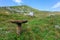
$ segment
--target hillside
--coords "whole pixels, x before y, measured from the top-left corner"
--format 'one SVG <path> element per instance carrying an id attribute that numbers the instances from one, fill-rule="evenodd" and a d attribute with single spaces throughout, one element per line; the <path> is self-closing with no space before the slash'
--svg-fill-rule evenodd
<path id="1" fill-rule="evenodd" d="M 16 13 L 14 14 L 18 13 L 20 14 L 23 13 L 28 13 L 32 11 L 32 12 L 37 13 L 45 13 L 45 14 L 50 12 L 48 11 L 41 11 L 37 9 L 35 9 L 29 6 L 23 5 L 19 6 L 13 6 L 9 7 L 11 6 L 5 7 L 0 7 L 0 13 L 7 13 L 5 14 L 13 13 L 11 14 Z"/>
<path id="2" fill-rule="evenodd" d="M 60 12 L 52 12 L 46 11 L 42 11 L 32 8 L 28 6 L 22 5 L 24 6 L 20 6 L 8 7 L 0 7 L 0 40 L 60 40 L 60 13 L 59 15 Z M 16 32 L 16 26 L 18 25 L 14 24 L 13 24 L 9 22 L 11 20 L 28 20 L 28 22 L 27 23 L 22 25 L 22 28 L 23 32 L 21 33 L 22 34 L 18 36 L 20 37 L 17 37 Z M 30 12 L 33 11 L 34 12 L 34 16 L 33 17 L 24 15 L 24 13 L 29 13 Z M 24 8 L 23 9 L 23 7 L 24 7 Z M 23 11 L 22 12 L 22 10 L 23 10 Z M 57 13 L 58 13 L 58 14 L 57 15 Z"/>
<path id="3" fill-rule="evenodd" d="M 37 10 L 25 5 L 20 5 L 22 6 L 18 6 L 6 7 L 0 7 L 0 11 L 3 10 L 4 12 L 8 11 L 6 12 L 17 13 L 27 13 L 31 11 L 36 11 L 37 12 L 38 11 L 39 13 L 39 10 Z"/>

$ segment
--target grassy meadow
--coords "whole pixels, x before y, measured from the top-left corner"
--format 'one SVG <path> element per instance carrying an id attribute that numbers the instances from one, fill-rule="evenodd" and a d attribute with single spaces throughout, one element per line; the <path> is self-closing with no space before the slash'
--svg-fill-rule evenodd
<path id="1" fill-rule="evenodd" d="M 0 40 L 60 40 L 60 26 L 59 28 L 60 24 L 60 16 L 59 12 L 50 12 L 44 11 L 40 11 L 33 9 L 32 9 L 34 13 L 34 17 L 24 15 L 23 13 L 21 14 L 15 13 L 17 12 L 11 13 L 11 11 L 1 8 L 0 9 L 3 9 L 1 10 L 0 11 Z M 11 20 L 28 20 L 28 22 L 24 24 L 22 24 L 22 33 L 21 34 L 17 36 L 16 31 L 16 26 L 18 25 L 14 24 L 13 24 L 9 21 Z M 50 15 L 49 17 L 49 13 L 56 14 L 54 15 Z M 9 13 L 6 13 L 7 10 Z M 16 7 L 15 6 L 15 8 L 16 8 Z M 31 9 L 31 8 L 30 7 L 30 9 Z"/>

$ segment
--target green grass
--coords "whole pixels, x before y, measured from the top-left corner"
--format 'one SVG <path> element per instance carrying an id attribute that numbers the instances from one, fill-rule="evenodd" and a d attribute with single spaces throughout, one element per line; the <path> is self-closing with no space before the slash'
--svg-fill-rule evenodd
<path id="1" fill-rule="evenodd" d="M 41 16 L 41 18 L 39 14 L 35 15 L 37 17 L 32 17 L 32 18 L 29 16 L 25 16 L 21 14 L 9 14 L 11 15 L 0 14 L 0 40 L 60 40 L 60 35 L 59 37 L 60 33 L 60 29 L 55 28 L 54 25 L 57 25 L 55 24 L 60 25 L 60 15 L 57 15 L 53 17 L 49 17 L 45 16 L 46 17 Z M 28 22 L 27 23 L 22 25 L 22 31 L 21 35 L 17 36 L 16 31 L 16 26 L 18 25 L 10 23 L 10 22 L 8 21 L 12 19 L 15 20 L 28 20 Z M 39 15 L 39 16 L 38 17 L 38 15 Z M 2 29 L 1 30 L 1 28 L 2 28 Z"/>
<path id="2" fill-rule="evenodd" d="M 38 10 L 25 5 L 22 5 L 23 6 L 19 6 L 9 7 L 12 8 L 19 10 L 24 10 L 24 12 L 21 14 L 15 11 L 16 10 L 9 11 L 11 10 L 6 9 L 6 7 L 4 7 L 0 8 L 0 40 L 60 40 L 60 29 L 59 28 L 55 28 L 55 25 L 59 25 L 60 27 L 60 13 L 59 15 L 60 12 L 52 12 L 44 11 L 40 11 Z M 17 36 L 16 31 L 16 26 L 18 25 L 14 24 L 13 24 L 9 21 L 11 20 L 28 20 L 28 22 L 24 24 L 22 24 L 22 33 L 21 34 Z M 29 13 L 31 11 L 35 12 L 34 13 L 34 17 L 32 17 L 24 15 L 24 13 Z M 54 16 L 49 16 L 48 17 L 49 13 L 53 14 L 57 14 Z M 24 9 L 22 7 L 24 6 Z M 19 8 L 20 8 L 21 9 L 19 9 Z M 25 12 L 26 11 L 28 12 Z"/>

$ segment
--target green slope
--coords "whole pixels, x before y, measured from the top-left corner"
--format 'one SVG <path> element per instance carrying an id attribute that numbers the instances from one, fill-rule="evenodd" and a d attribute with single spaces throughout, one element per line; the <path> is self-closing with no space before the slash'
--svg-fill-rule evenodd
<path id="1" fill-rule="evenodd" d="M 55 28 L 55 25 L 59 25 L 60 27 L 60 15 L 49 16 L 48 17 L 49 13 L 54 13 L 54 12 L 40 11 L 27 6 L 23 6 L 27 9 L 28 9 L 28 7 L 30 12 L 32 10 L 35 14 L 34 13 L 35 17 L 32 17 L 24 15 L 14 11 L 15 10 L 12 11 L 11 11 L 7 9 L 5 8 L 7 7 L 0 8 L 0 40 L 60 40 L 60 29 L 59 28 Z M 28 20 L 28 23 L 22 25 L 22 29 L 23 31 L 19 37 L 17 37 L 16 33 L 16 29 L 15 29 L 17 25 L 15 24 L 13 24 L 9 22 L 11 20 Z M 12 8 L 16 9 L 15 8 L 20 10 L 22 9 L 18 9 L 22 7 L 20 6 L 14 6 L 16 7 L 9 7 Z M 56 11 L 55 13 L 57 14 Z M 24 11 L 23 13 L 25 13 Z M 30 9 L 31 9 L 31 10 L 30 11 Z M 25 9 L 25 11 L 26 11 L 26 10 Z M 5 12 L 6 12 L 6 13 L 5 14 Z M 13 14 L 13 12 L 14 12 L 14 13 Z"/>

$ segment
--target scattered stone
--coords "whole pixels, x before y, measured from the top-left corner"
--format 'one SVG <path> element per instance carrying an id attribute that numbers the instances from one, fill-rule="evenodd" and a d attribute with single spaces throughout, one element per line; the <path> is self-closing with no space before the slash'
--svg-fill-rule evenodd
<path id="1" fill-rule="evenodd" d="M 27 13 L 29 14 L 23 14 L 29 16 L 34 16 L 34 13 L 32 12 Z"/>
<path id="2" fill-rule="evenodd" d="M 55 25 L 55 29 L 56 28 L 60 29 L 60 26 L 59 25 Z"/>
<path id="3" fill-rule="evenodd" d="M 55 14 L 50 14 L 47 16 L 55 16 Z"/>

